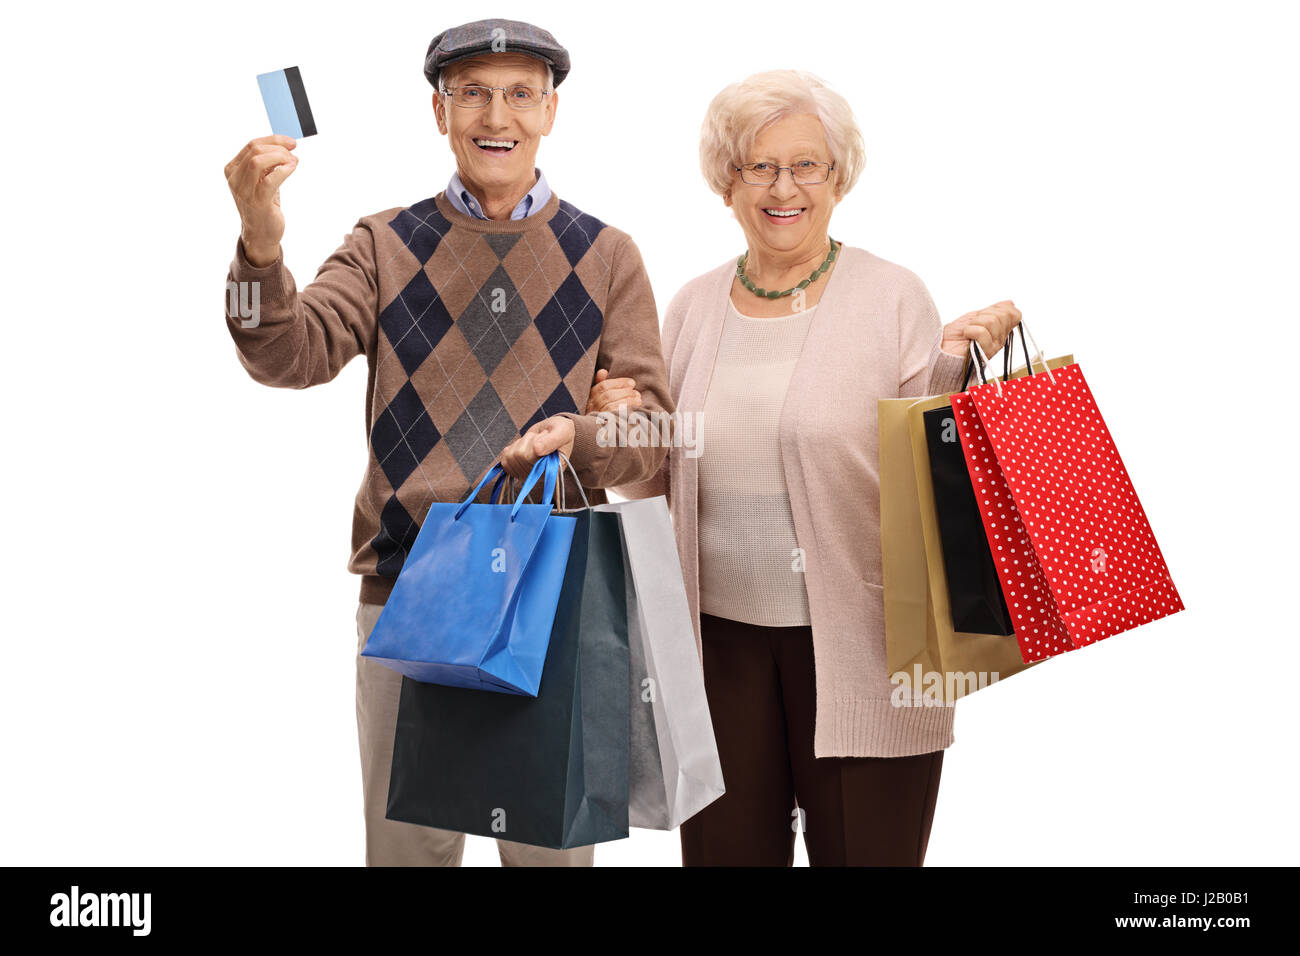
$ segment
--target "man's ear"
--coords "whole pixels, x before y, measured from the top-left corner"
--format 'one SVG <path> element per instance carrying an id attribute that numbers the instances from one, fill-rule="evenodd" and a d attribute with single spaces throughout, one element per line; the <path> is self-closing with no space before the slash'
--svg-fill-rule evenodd
<path id="1" fill-rule="evenodd" d="M 547 98 L 550 102 L 545 107 L 548 111 L 547 118 L 541 131 L 542 135 L 549 135 L 553 126 L 558 108 L 558 93 L 553 90 Z"/>
<path id="2" fill-rule="evenodd" d="M 440 133 L 446 135 L 448 131 L 445 106 L 439 93 L 435 90 L 433 94 L 433 104 L 437 126 Z"/>

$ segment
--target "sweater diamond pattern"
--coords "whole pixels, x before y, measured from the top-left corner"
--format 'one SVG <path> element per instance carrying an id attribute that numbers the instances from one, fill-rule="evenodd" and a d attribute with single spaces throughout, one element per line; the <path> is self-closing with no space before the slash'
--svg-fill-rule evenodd
<path id="1" fill-rule="evenodd" d="M 600 340 L 605 314 L 592 294 L 608 277 L 609 264 L 592 246 L 606 225 L 563 200 L 544 230 L 504 234 L 478 233 L 453 226 L 431 198 L 401 211 L 387 224 L 405 247 L 387 261 L 386 276 L 401 288 L 379 312 L 380 349 L 370 441 L 375 463 L 391 490 L 379 517 L 380 528 L 369 543 L 377 557 L 377 574 L 397 576 L 430 503 L 451 498 L 445 489 L 469 487 L 497 460 L 503 448 L 533 424 L 556 413 L 580 411 L 567 377 Z M 395 356 L 404 383 L 384 399 L 385 385 L 396 377 L 385 367 Z"/>

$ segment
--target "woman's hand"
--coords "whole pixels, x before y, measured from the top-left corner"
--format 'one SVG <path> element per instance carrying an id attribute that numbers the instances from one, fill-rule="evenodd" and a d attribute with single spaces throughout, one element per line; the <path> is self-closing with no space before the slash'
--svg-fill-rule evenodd
<path id="1" fill-rule="evenodd" d="M 538 422 L 507 446 L 501 456 L 501 464 L 505 471 L 515 479 L 525 479 L 538 459 L 557 450 L 565 457 L 570 457 L 575 439 L 575 431 L 573 423 L 568 417 L 556 415 Z"/>
<path id="2" fill-rule="evenodd" d="M 1020 323 L 1022 316 L 1011 300 L 1004 300 L 984 309 L 965 314 L 944 327 L 941 349 L 950 354 L 964 357 L 969 353 L 969 341 L 973 339 L 980 345 L 987 357 L 992 358 L 1003 346 L 1011 330 Z"/>
<path id="3" fill-rule="evenodd" d="M 599 369 L 596 374 L 596 382 L 590 392 L 585 414 L 592 415 L 605 411 L 616 412 L 620 406 L 625 405 L 630 409 L 642 406 L 642 397 L 640 392 L 635 389 L 635 380 L 630 378 L 608 379 L 608 369 Z"/>

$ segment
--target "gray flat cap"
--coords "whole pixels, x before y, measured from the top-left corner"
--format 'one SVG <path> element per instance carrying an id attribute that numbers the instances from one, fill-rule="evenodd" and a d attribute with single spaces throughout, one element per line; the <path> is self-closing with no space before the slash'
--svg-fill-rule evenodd
<path id="1" fill-rule="evenodd" d="M 437 88 L 439 71 L 451 63 L 474 56 L 493 53 L 519 53 L 537 58 L 553 68 L 553 85 L 558 87 L 570 70 L 569 52 L 547 31 L 528 23 L 502 19 L 484 19 L 451 28 L 436 36 L 429 45 L 424 66 L 424 73 L 430 84 Z"/>

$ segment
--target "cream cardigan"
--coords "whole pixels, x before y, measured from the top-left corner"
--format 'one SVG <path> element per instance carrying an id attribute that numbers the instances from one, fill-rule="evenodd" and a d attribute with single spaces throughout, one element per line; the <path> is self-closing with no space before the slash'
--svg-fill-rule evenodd
<path id="1" fill-rule="evenodd" d="M 953 742 L 953 705 L 894 707 L 886 662 L 881 553 L 876 399 L 949 393 L 961 389 L 966 359 L 941 352 L 942 323 L 928 291 L 915 273 L 864 250 L 844 245 L 824 289 L 788 388 L 778 431 L 797 539 L 803 551 L 816 669 L 815 756 L 905 756 L 945 748 Z M 662 336 L 670 393 L 679 414 L 697 416 L 704 406 L 735 272 L 734 259 L 686 283 L 669 304 Z M 701 657 L 697 553 L 697 461 L 685 448 L 673 447 L 653 480 L 613 489 L 628 499 L 667 495 Z M 708 454 L 708 422 L 697 419 L 697 450 Z"/>

